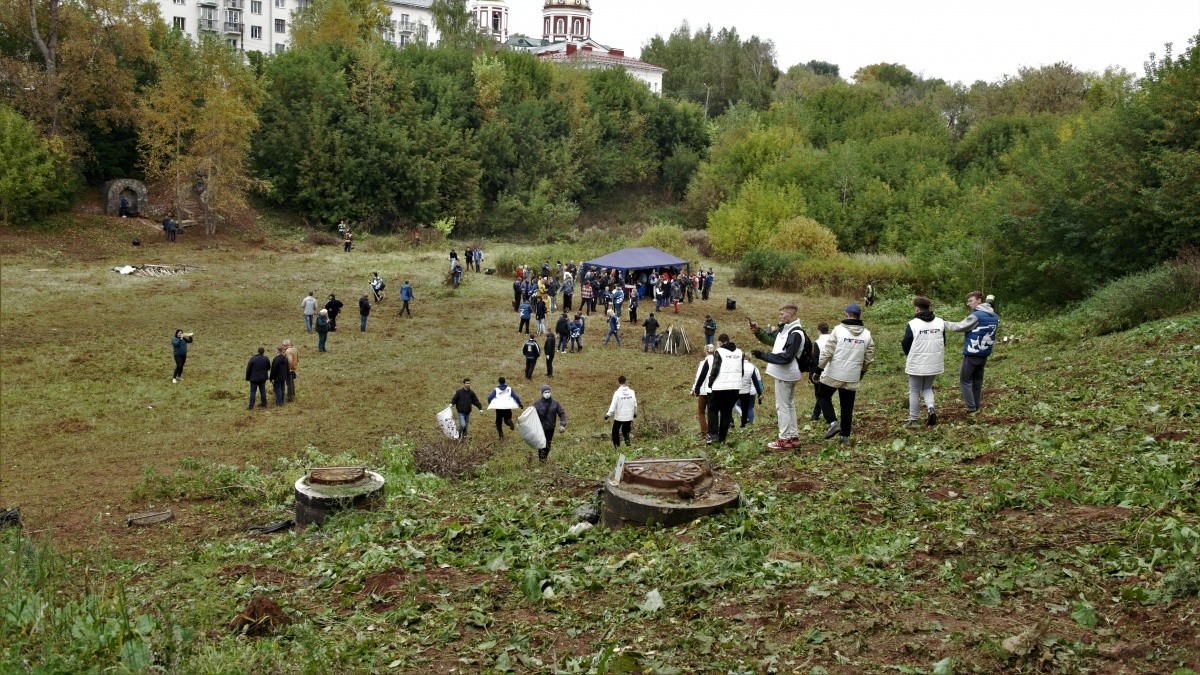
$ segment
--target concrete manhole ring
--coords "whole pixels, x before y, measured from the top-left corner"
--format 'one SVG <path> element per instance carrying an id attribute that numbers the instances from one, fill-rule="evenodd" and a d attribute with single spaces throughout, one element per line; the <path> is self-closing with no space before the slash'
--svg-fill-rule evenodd
<path id="1" fill-rule="evenodd" d="M 632 483 L 663 488 L 674 488 L 699 485 L 709 472 L 706 468 L 695 462 L 685 461 L 678 462 L 640 463 L 627 463 L 623 469 L 622 482 Z"/>

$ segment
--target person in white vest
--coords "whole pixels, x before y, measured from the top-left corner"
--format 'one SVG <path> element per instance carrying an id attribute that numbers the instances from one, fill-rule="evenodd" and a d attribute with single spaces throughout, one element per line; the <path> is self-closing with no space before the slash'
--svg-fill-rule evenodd
<path id="1" fill-rule="evenodd" d="M 698 366 L 691 394 L 698 397 L 698 420 L 701 432 L 701 438 L 708 440 L 709 428 L 707 420 L 707 414 L 708 398 L 710 391 L 708 387 L 708 377 L 713 361 L 714 345 L 706 345 L 706 356 Z"/>
<path id="2" fill-rule="evenodd" d="M 875 349 L 870 331 L 866 329 L 861 320 L 861 305 L 851 304 L 846 307 L 844 320 L 832 330 L 832 338 L 822 349 L 818 365 L 823 371 L 819 380 L 818 399 L 829 426 L 824 434 L 826 440 L 840 434 L 840 442 L 848 441 L 852 431 L 854 400 L 862 378 L 874 361 Z M 832 399 L 834 391 L 838 392 L 841 415 L 840 422 L 834 413 Z"/>
<path id="3" fill-rule="evenodd" d="M 708 415 L 709 443 L 724 444 L 732 421 L 732 410 L 738 400 L 746 370 L 744 353 L 732 343 L 727 334 L 722 333 L 717 338 L 718 346 L 715 350 L 708 380 L 710 390 Z"/>
<path id="4" fill-rule="evenodd" d="M 799 447 L 795 398 L 795 388 L 802 376 L 796 357 L 802 351 L 805 337 L 800 321 L 797 317 L 797 305 L 788 303 L 779 308 L 779 324 L 776 330 L 769 332 L 760 329 L 755 322 L 750 321 L 750 328 L 761 343 L 773 345 L 770 352 L 754 350 L 750 353 L 753 357 L 767 362 L 766 373 L 775 380 L 775 400 L 778 428 L 778 438 L 767 445 L 772 450 L 789 449 Z"/>
<path id="5" fill-rule="evenodd" d="M 615 448 L 619 448 L 622 437 L 626 446 L 631 446 L 631 441 L 630 437 L 632 420 L 637 416 L 637 402 L 635 392 L 628 386 L 626 377 L 622 374 L 618 379 L 619 388 L 614 392 L 610 406 L 604 417 L 606 421 L 611 417 L 613 421 L 611 433 L 611 439 Z"/>
<path id="6" fill-rule="evenodd" d="M 934 316 L 929 298 L 918 296 L 913 301 L 915 317 L 907 324 L 901 345 L 906 358 L 905 372 L 908 376 L 909 386 L 909 409 L 906 427 L 917 426 L 920 400 L 923 396 L 928 415 L 926 425 L 933 426 L 937 423 L 933 385 L 936 376 L 944 373 L 944 365 L 946 334 L 945 321 Z"/>
<path id="7" fill-rule="evenodd" d="M 512 419 L 512 409 L 522 409 L 521 402 L 515 391 L 506 385 L 505 377 L 499 377 L 498 385 L 488 396 L 488 409 L 496 411 L 495 425 L 500 439 L 504 438 L 503 426 L 507 426 L 511 429 L 515 428 Z"/>

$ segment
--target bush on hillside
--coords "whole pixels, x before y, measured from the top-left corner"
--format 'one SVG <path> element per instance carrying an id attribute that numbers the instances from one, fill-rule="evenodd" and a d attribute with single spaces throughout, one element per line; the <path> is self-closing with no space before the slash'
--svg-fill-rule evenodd
<path id="1" fill-rule="evenodd" d="M 660 224 L 648 227 L 634 243 L 633 247 L 652 247 L 686 260 L 693 261 L 698 259 L 699 255 L 687 242 L 683 228 L 671 225 Z"/>
<path id="2" fill-rule="evenodd" d="M 734 283 L 741 286 L 803 292 L 818 292 L 839 296 L 860 297 L 869 282 L 878 290 L 891 286 L 921 287 L 925 280 L 919 278 L 913 267 L 902 256 L 857 254 L 850 256 L 840 254 L 816 257 L 794 252 L 754 250 L 746 253 L 735 267 Z"/>
<path id="3" fill-rule="evenodd" d="M 801 252 L 810 256 L 835 256 L 838 252 L 837 239 L 833 232 L 815 220 L 805 216 L 798 216 L 780 224 L 777 230 L 768 241 L 768 245 L 772 250 Z"/>
<path id="4" fill-rule="evenodd" d="M 684 231 L 684 238 L 688 245 L 699 253 L 702 257 L 709 258 L 714 257 L 715 254 L 713 249 L 710 234 L 705 230 L 690 229 Z"/>
<path id="5" fill-rule="evenodd" d="M 1077 337 L 1099 336 L 1130 329 L 1143 323 L 1170 317 L 1200 308 L 1200 253 L 1190 249 L 1174 261 L 1109 283 L 1071 311 L 1049 325 L 1045 335 L 1048 340 L 1054 341 Z"/>

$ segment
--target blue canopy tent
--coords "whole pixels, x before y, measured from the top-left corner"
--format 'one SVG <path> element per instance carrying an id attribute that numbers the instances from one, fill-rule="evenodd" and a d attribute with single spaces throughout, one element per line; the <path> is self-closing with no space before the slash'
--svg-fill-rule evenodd
<path id="1" fill-rule="evenodd" d="M 589 268 L 614 269 L 618 271 L 623 279 L 628 279 L 628 273 L 646 270 L 676 269 L 685 268 L 690 276 L 690 263 L 655 248 L 629 248 L 620 250 L 583 263 L 580 272 L 582 276 Z"/>

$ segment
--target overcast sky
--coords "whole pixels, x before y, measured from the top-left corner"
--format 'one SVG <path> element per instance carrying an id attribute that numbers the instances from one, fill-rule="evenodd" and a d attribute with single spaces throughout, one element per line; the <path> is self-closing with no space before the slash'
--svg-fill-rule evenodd
<path id="1" fill-rule="evenodd" d="M 637 56 L 645 43 L 657 33 L 666 37 L 686 19 L 693 30 L 711 24 L 715 29 L 734 26 L 743 39 L 753 35 L 774 41 L 780 69 L 815 59 L 837 64 L 843 77 L 849 78 L 860 66 L 882 62 L 899 63 L 924 76 L 969 84 L 977 80 L 995 81 L 1021 67 L 1047 65 L 1063 60 L 1082 70 L 1102 71 L 1109 66 L 1119 66 L 1140 76 L 1149 53 L 1163 54 L 1164 43 L 1173 42 L 1177 53 L 1185 49 L 1189 38 L 1200 32 L 1200 0 L 952 0 L 692 0 L 591 0 L 593 15 L 592 37 L 602 44 L 625 49 L 627 55 Z M 540 37 L 542 0 L 510 0 L 510 31 Z"/>

